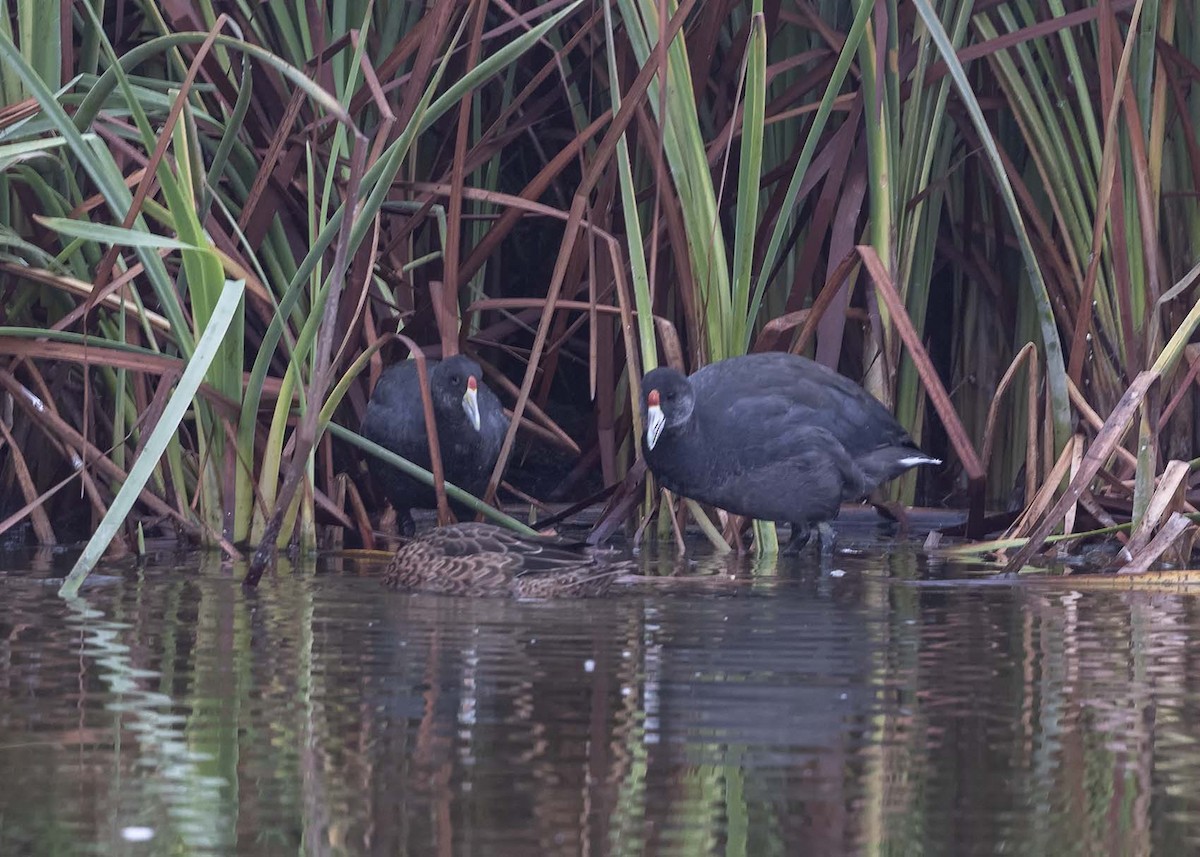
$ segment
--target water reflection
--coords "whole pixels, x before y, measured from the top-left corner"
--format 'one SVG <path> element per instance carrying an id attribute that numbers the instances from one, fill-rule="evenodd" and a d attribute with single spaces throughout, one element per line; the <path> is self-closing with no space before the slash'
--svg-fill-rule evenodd
<path id="1" fill-rule="evenodd" d="M 708 576 L 704 587 L 649 587 L 593 603 L 480 601 L 382 591 L 369 571 L 339 560 L 314 569 L 284 569 L 255 593 L 243 593 L 230 569 L 192 559 L 148 569 L 109 569 L 113 582 L 91 589 L 86 603 L 63 603 L 41 579 L 62 572 L 58 559 L 0 577 L 0 767 L 18 774 L 0 779 L 0 853 L 643 854 L 1031 853 L 1194 853 L 1200 752 L 1195 673 L 1200 636 L 1195 597 L 1185 593 L 1074 590 L 1062 585 L 922 585 L 930 570 L 915 550 L 836 557 L 834 574 L 805 562 L 755 570 L 712 560 L 687 569 Z"/>

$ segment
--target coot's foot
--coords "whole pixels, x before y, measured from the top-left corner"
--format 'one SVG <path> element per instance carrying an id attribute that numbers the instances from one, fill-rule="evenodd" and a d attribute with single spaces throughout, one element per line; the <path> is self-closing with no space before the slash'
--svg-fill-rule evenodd
<path id="1" fill-rule="evenodd" d="M 812 533 L 811 527 L 807 524 L 793 523 L 792 525 L 791 538 L 781 551 L 781 555 L 791 556 L 798 555 L 810 540 Z"/>

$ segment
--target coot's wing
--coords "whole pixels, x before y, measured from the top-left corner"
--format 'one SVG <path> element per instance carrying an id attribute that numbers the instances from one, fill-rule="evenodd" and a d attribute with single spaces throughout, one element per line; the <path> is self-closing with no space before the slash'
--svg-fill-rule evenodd
<path id="1" fill-rule="evenodd" d="M 811 360 L 780 352 L 768 352 L 711 364 L 690 377 L 696 397 L 697 416 L 706 429 L 705 435 L 730 438 L 733 448 L 748 442 L 760 445 L 783 441 L 794 426 L 816 426 L 826 429 L 843 443 L 852 457 L 882 446 L 912 446 L 911 439 L 886 408 L 853 381 Z"/>
<path id="2" fill-rule="evenodd" d="M 373 392 L 365 414 L 361 432 L 366 437 L 406 458 L 419 462 L 428 459 L 428 446 L 416 364 L 412 361 L 404 361 L 388 368 L 382 375 Z"/>
<path id="3" fill-rule="evenodd" d="M 737 479 L 737 474 L 754 471 L 769 474 L 772 468 L 782 468 L 792 462 L 802 462 L 805 469 L 813 469 L 823 462 L 823 470 L 837 472 L 850 462 L 853 452 L 822 415 L 822 425 L 814 425 L 815 415 L 822 413 L 810 403 L 797 403 L 794 399 L 781 395 L 758 394 L 743 399 L 738 407 L 719 411 L 712 409 L 704 415 L 702 433 L 704 449 L 703 454 L 715 479 L 722 478 L 715 474 L 727 474 L 732 479 Z M 756 490 L 770 490 L 762 485 Z"/>
<path id="4" fill-rule="evenodd" d="M 775 458 L 773 451 L 751 448 L 744 449 L 736 466 L 716 472 L 710 490 L 715 502 L 728 510 L 763 519 L 789 522 L 803 526 L 836 517 L 841 502 L 858 499 L 866 492 L 862 474 L 837 440 L 821 428 L 799 428 L 790 435 L 786 457 Z"/>
<path id="5" fill-rule="evenodd" d="M 480 401 L 481 419 L 480 429 L 482 437 L 484 456 L 489 474 L 499 456 L 502 445 L 510 423 L 499 400 L 491 390 L 486 387 L 479 387 L 478 396 Z"/>

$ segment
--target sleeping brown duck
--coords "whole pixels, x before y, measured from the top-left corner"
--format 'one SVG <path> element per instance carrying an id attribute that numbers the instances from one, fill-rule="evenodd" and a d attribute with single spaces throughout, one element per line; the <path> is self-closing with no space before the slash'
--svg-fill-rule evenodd
<path id="1" fill-rule="evenodd" d="M 611 563 L 585 545 L 546 537 L 523 536 L 495 525 L 480 523 L 461 523 L 432 530 L 410 541 L 396 552 L 385 573 L 384 584 L 397 589 L 466 596 L 515 596 L 521 598 L 591 597 L 606 594 L 617 576 L 630 570 L 625 563 Z"/>

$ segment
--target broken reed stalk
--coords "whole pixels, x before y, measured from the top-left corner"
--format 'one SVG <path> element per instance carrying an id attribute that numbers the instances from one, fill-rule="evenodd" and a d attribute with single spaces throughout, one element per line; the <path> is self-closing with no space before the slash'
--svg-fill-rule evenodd
<path id="1" fill-rule="evenodd" d="M 929 397 L 944 426 L 968 479 L 969 504 L 967 534 L 976 539 L 982 535 L 982 524 L 985 513 L 984 496 L 986 485 L 986 473 L 923 344 L 891 279 L 873 247 L 860 245 L 856 249 L 875 285 L 876 294 L 887 307 L 891 320 L 907 349 Z"/>
<path id="2" fill-rule="evenodd" d="M 1067 490 L 1041 519 L 1029 534 L 1029 541 L 1006 563 L 1005 572 L 1012 572 L 1021 569 L 1040 547 L 1046 538 L 1090 484 L 1126 433 L 1143 398 L 1158 376 L 1158 371 L 1145 370 L 1138 375 L 1111 413 L 1084 456 L 1080 468 L 1069 484 Z"/>

